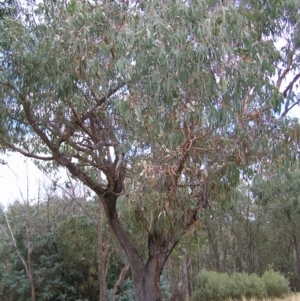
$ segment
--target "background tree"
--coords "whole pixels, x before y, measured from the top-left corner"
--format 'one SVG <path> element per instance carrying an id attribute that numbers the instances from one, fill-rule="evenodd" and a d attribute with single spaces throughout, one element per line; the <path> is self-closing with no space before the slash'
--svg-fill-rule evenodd
<path id="1" fill-rule="evenodd" d="M 31 279 L 33 283 L 36 300 L 87 300 L 94 301 L 99 300 L 99 285 L 97 273 L 98 266 L 97 227 L 91 218 L 85 214 L 85 211 L 95 212 L 94 217 L 97 218 L 97 201 L 78 198 L 76 203 L 72 198 L 66 197 L 62 198 L 48 192 L 48 197 L 36 204 L 23 204 L 17 201 L 9 207 L 6 212 L 10 227 L 6 223 L 4 213 L 1 217 L 1 235 L 3 239 L 0 244 L 1 268 L 0 289 L 1 300 L 9 301 L 18 300 L 28 300 L 30 293 L 30 283 L 28 275 L 28 254 L 30 251 Z M 102 267 L 106 272 L 108 288 L 112 289 L 117 281 L 123 266 L 123 255 L 119 253 L 112 243 L 106 266 Z M 25 224 L 26 220 L 25 210 L 30 211 L 30 228 L 31 234 L 28 240 Z M 120 280 L 116 296 L 123 293 L 124 289 Z"/>
<path id="2" fill-rule="evenodd" d="M 272 225 L 272 231 L 269 231 L 268 239 L 272 242 L 273 249 L 276 250 L 274 256 L 274 263 L 282 272 L 289 273 L 294 286 L 294 288 L 299 288 L 300 270 L 300 235 L 299 212 L 299 170 L 297 169 L 293 171 L 281 170 L 269 175 L 258 177 L 256 179 L 253 189 L 257 202 L 261 203 L 263 207 L 268 213 L 267 221 Z M 281 256 L 283 252 L 286 256 Z"/>

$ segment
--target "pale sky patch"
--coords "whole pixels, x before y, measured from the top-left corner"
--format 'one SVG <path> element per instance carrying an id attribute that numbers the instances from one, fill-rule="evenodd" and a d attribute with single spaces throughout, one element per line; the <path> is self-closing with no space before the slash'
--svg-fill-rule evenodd
<path id="1" fill-rule="evenodd" d="M 31 159 L 25 157 L 20 154 L 16 153 L 11 153 L 7 155 L 1 155 L 1 158 L 7 162 L 7 165 L 0 165 L 0 203 L 4 206 L 13 203 L 16 199 L 22 202 L 25 200 L 33 201 L 42 195 L 42 193 L 47 185 L 50 186 L 51 184 L 50 180 L 37 168 Z"/>

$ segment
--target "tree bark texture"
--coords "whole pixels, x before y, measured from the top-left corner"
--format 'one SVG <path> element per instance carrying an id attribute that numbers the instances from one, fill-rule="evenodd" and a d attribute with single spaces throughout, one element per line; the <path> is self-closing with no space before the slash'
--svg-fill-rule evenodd
<path id="1" fill-rule="evenodd" d="M 100 196 L 99 198 L 98 207 L 98 213 L 97 234 L 97 240 L 98 262 L 98 270 L 99 292 L 99 301 L 106 301 L 107 299 L 107 293 L 106 272 L 105 274 L 106 266 L 106 259 L 109 247 L 109 245 L 103 243 L 103 207 Z M 101 177 L 101 171 L 98 171 L 98 183 L 100 186 L 102 182 Z"/>
<path id="2" fill-rule="evenodd" d="M 107 290 L 106 275 L 105 270 L 106 272 L 106 259 L 109 247 L 108 245 L 104 244 L 103 239 L 103 220 L 102 205 L 101 201 L 99 201 L 98 220 L 97 230 L 98 236 L 98 270 L 99 292 L 99 301 L 106 301 L 107 299 Z"/>
<path id="3" fill-rule="evenodd" d="M 141 256 L 136 248 L 131 241 L 124 229 L 118 217 L 115 205 L 116 205 L 117 195 L 113 193 L 108 192 L 105 197 L 102 198 L 105 212 L 112 230 L 117 239 L 126 253 L 132 274 L 135 297 L 136 300 L 151 301 L 161 301 L 162 299 L 161 291 L 159 285 L 159 279 L 165 264 L 172 250 L 178 242 L 177 240 L 167 240 L 162 233 L 149 233 L 148 238 L 148 244 L 149 256 L 147 262 L 144 263 Z"/>

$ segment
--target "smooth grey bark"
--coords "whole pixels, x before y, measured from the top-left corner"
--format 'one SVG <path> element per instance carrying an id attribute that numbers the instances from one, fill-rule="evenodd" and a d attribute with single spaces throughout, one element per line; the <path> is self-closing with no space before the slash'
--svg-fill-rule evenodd
<path id="1" fill-rule="evenodd" d="M 116 300 L 116 296 L 115 296 L 118 289 L 120 287 L 124 280 L 129 269 L 129 264 L 127 263 L 122 269 L 121 271 L 118 279 L 114 286 L 111 297 L 111 301 L 115 301 Z"/>

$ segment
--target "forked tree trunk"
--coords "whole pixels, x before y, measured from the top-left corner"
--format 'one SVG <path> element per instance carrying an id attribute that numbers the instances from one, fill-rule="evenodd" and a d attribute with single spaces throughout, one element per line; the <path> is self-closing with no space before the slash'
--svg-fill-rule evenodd
<path id="1" fill-rule="evenodd" d="M 114 162 L 109 169 L 105 172 L 108 182 L 107 188 L 103 190 L 100 185 L 94 185 L 94 183 L 89 183 L 86 177 L 84 179 L 85 183 L 90 184 L 102 202 L 105 213 L 110 227 L 121 246 L 126 254 L 131 271 L 134 289 L 135 300 L 140 301 L 162 301 L 162 296 L 159 284 L 159 280 L 165 264 L 173 249 L 179 241 L 179 237 L 178 233 L 167 232 L 164 230 L 151 230 L 146 226 L 148 233 L 148 259 L 144 262 L 143 258 L 131 240 L 123 225 L 121 223 L 116 209 L 116 205 L 118 197 L 122 192 L 124 188 L 124 183 L 125 175 L 121 168 L 124 154 L 117 155 Z M 187 154 L 186 152 L 178 167 L 172 181 L 166 181 L 171 183 L 166 186 L 168 191 L 172 191 L 173 185 L 178 179 L 178 175 L 180 175 L 183 168 Z M 194 209 L 191 213 L 189 218 L 183 225 L 183 231 L 186 231 L 194 222 L 197 209 Z M 207 200 L 201 195 L 200 200 Z M 141 218 L 145 220 L 145 225 L 148 221 L 142 216 Z M 201 205 L 199 200 L 199 206 Z"/>
<path id="2" fill-rule="evenodd" d="M 177 239 L 168 238 L 162 233 L 154 232 L 156 233 L 148 233 L 148 259 L 146 263 L 144 263 L 142 258 L 138 251 L 130 239 L 119 219 L 116 209 L 116 202 L 117 198 L 116 194 L 111 194 L 107 193 L 105 197 L 102 197 L 105 212 L 109 223 L 118 241 L 126 253 L 132 274 L 133 285 L 134 287 L 135 300 L 140 301 L 162 301 L 161 291 L 159 285 L 159 279 L 165 264 L 171 252 L 177 243 Z"/>
<path id="3" fill-rule="evenodd" d="M 149 233 L 148 237 L 148 241 L 149 255 L 147 263 L 144 265 L 142 270 L 140 271 L 138 267 L 136 269 L 133 273 L 133 280 L 135 295 L 136 300 L 153 301 L 163 301 L 161 291 L 159 284 L 159 281 L 161 273 L 170 253 L 177 243 L 177 240 L 166 240 L 162 233 Z"/>
<path id="4" fill-rule="evenodd" d="M 56 145 L 52 144 L 45 133 L 35 125 L 30 106 L 27 103 L 25 98 L 22 98 L 25 113 L 30 123 L 34 130 L 48 146 L 52 152 L 53 158 L 61 165 L 66 167 L 73 176 L 80 180 L 97 194 L 101 201 L 109 224 L 117 240 L 125 251 L 132 274 L 135 296 L 137 301 L 158 301 L 162 300 L 159 284 L 159 279 L 168 258 L 179 239 L 178 233 L 167 233 L 154 230 L 148 230 L 148 249 L 149 253 L 147 262 L 145 264 L 142 258 L 120 221 L 116 209 L 116 202 L 119 195 L 124 191 L 125 172 L 123 168 L 123 163 L 124 153 L 116 154 L 114 162 L 112 162 L 109 149 L 107 149 L 107 160 L 105 159 L 106 164 L 101 166 L 101 171 L 105 174 L 108 183 L 106 188 L 96 182 L 84 171 L 76 164 L 59 152 Z M 183 154 L 180 158 L 175 169 L 167 173 L 167 177 L 165 183 L 166 192 L 172 193 L 176 188 L 176 184 L 180 177 L 192 146 L 191 133 L 185 122 L 183 128 L 186 140 L 182 148 Z M 182 234 L 193 224 L 196 219 L 196 215 L 198 208 L 205 206 L 208 193 L 207 188 L 200 193 L 196 208 L 191 211 L 187 220 L 183 216 L 182 223 Z M 104 98 L 103 103 L 111 95 L 115 93 L 119 88 L 113 90 L 110 95 Z"/>

